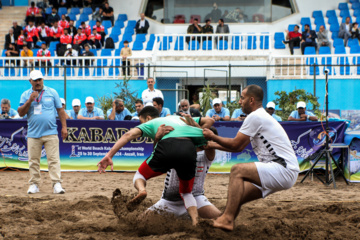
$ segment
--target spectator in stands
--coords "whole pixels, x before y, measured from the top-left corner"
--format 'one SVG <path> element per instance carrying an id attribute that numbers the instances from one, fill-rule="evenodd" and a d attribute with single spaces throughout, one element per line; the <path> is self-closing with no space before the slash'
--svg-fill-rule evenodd
<path id="1" fill-rule="evenodd" d="M 97 31 L 97 33 L 101 35 L 101 45 L 104 46 L 105 36 L 106 36 L 105 29 L 103 25 L 101 25 L 101 21 L 97 20 L 96 23 L 97 24 L 93 26 L 93 30 L 96 29 Z"/>
<path id="2" fill-rule="evenodd" d="M 216 29 L 216 33 L 219 34 L 225 34 L 230 33 L 229 26 L 226 24 L 224 24 L 224 20 L 222 19 L 221 18 L 218 22 L 218 25 Z M 218 42 L 218 40 L 223 40 L 223 37 L 221 36 L 216 38 L 216 42 Z M 225 40 L 228 41 L 228 37 L 225 37 Z"/>
<path id="3" fill-rule="evenodd" d="M 77 117 L 78 119 L 87 120 L 102 120 L 104 119 L 104 115 L 103 111 L 99 108 L 95 107 L 95 105 L 94 98 L 90 96 L 86 98 L 85 102 L 86 108 L 82 108 L 79 112 Z"/>
<path id="4" fill-rule="evenodd" d="M 236 9 L 230 12 L 225 16 L 225 20 L 228 22 L 240 22 L 240 18 L 239 17 L 241 10 L 240 12 L 240 8 L 236 8 Z"/>
<path id="5" fill-rule="evenodd" d="M 88 44 L 90 44 L 91 45 L 93 49 L 101 49 L 102 45 L 101 44 L 101 35 L 97 33 L 97 30 L 95 29 L 93 29 L 93 33 L 88 36 L 87 41 L 88 39 Z"/>
<path id="6" fill-rule="evenodd" d="M 26 14 L 26 18 L 25 20 L 26 24 L 29 24 L 29 21 L 33 21 L 34 23 L 35 19 L 35 15 L 39 12 L 39 9 L 35 6 L 35 2 L 32 1 L 29 8 L 27 9 Z"/>
<path id="7" fill-rule="evenodd" d="M 47 26 L 46 26 L 44 21 L 40 23 L 42 24 L 37 28 L 39 37 L 40 40 L 46 43 L 46 45 L 49 45 L 51 39 L 50 34 L 50 28 Z"/>
<path id="8" fill-rule="evenodd" d="M 34 42 L 32 33 L 26 33 L 24 34 L 25 38 L 26 44 L 27 45 L 29 49 L 33 49 L 34 47 Z"/>
<path id="9" fill-rule="evenodd" d="M 73 36 L 69 35 L 68 30 L 66 27 L 64 30 L 63 28 L 63 33 L 60 37 L 60 41 L 61 45 L 65 50 L 67 48 L 65 47 L 69 44 L 72 44 L 72 37 Z"/>
<path id="10" fill-rule="evenodd" d="M 70 115 L 69 115 L 71 119 L 76 119 L 74 120 L 78 119 L 77 116 L 78 118 L 78 114 L 81 108 L 81 103 L 79 99 L 73 99 L 72 104 L 73 109 L 71 110 L 70 111 Z"/>
<path id="11" fill-rule="evenodd" d="M 233 121 L 244 121 L 247 115 L 243 112 L 241 108 L 237 109 L 235 109 L 234 112 L 233 112 L 230 120 Z"/>
<path id="12" fill-rule="evenodd" d="M 318 119 L 312 112 L 306 111 L 306 103 L 302 101 L 299 101 L 297 104 L 297 110 L 294 110 L 290 115 L 288 118 L 288 121 L 317 121 Z"/>
<path id="13" fill-rule="evenodd" d="M 122 71 L 124 76 L 126 76 L 126 67 L 127 69 L 127 76 L 130 76 L 130 62 L 127 58 L 132 56 L 132 51 L 128 46 L 129 44 L 127 40 L 124 41 L 124 46 L 121 50 L 120 55 L 122 58 Z"/>
<path id="14" fill-rule="evenodd" d="M 95 11 L 92 15 L 92 20 L 99 21 L 101 22 L 102 21 L 103 13 L 103 7 L 99 7 L 98 10 Z"/>
<path id="15" fill-rule="evenodd" d="M 348 45 L 347 44 L 348 38 L 351 37 L 351 28 L 350 17 L 347 17 L 345 21 L 345 23 L 341 23 L 338 35 L 338 37 L 344 39 L 344 46 Z"/>
<path id="16" fill-rule="evenodd" d="M 315 51 L 317 49 L 317 45 L 315 40 L 317 37 L 316 32 L 314 30 L 310 30 L 310 28 L 309 24 L 305 24 L 305 30 L 302 34 L 301 49 L 303 55 L 305 50 L 305 49 L 307 46 L 311 46 L 315 47 Z"/>
<path id="17" fill-rule="evenodd" d="M 37 53 L 37 57 L 51 57 L 51 53 L 50 52 L 47 48 L 46 42 L 41 44 L 41 48 Z M 46 59 L 39 59 L 39 61 L 34 65 L 38 66 L 40 66 L 39 65 L 43 67 L 44 66 L 52 66 L 52 65 L 49 58 L 47 61 Z"/>
<path id="18" fill-rule="evenodd" d="M 32 38 L 32 42 L 35 43 L 37 42 L 39 38 L 38 31 L 38 30 L 34 24 L 35 23 L 31 20 L 29 20 L 29 26 L 28 24 L 25 28 L 25 32 L 23 33 L 27 34 L 28 38 Z"/>
<path id="19" fill-rule="evenodd" d="M 19 56 L 19 52 L 16 47 L 15 44 L 11 43 L 9 43 L 6 49 L 5 54 L 6 57 L 12 57 L 10 58 L 17 57 Z M 18 65 L 18 61 L 15 62 L 15 60 L 6 60 L 5 62 L 5 66 L 9 66 L 9 65 L 13 66 Z M 10 65 L 9 63 L 10 61 Z"/>
<path id="20" fill-rule="evenodd" d="M 107 2 L 105 2 L 105 6 L 103 10 L 103 16 L 102 20 L 110 20 L 112 22 L 112 26 L 114 26 L 114 17 L 113 8 L 109 6 L 109 3 Z"/>
<path id="21" fill-rule="evenodd" d="M 163 98 L 159 97 L 155 97 L 154 99 L 153 97 L 153 106 L 159 111 L 160 117 L 165 117 L 170 115 L 171 113 L 169 109 L 164 107 L 163 108 L 164 102 Z"/>
<path id="22" fill-rule="evenodd" d="M 58 22 L 54 22 L 52 27 L 50 29 L 50 40 L 53 41 L 60 41 L 61 34 L 62 36 L 64 32 L 62 28 L 58 26 Z"/>
<path id="23" fill-rule="evenodd" d="M 32 50 L 29 49 L 27 45 L 24 45 L 20 55 L 22 58 L 33 57 L 33 53 Z M 33 66 L 33 61 L 35 60 L 30 59 L 32 60 L 23 60 L 23 65 L 25 66 L 29 66 L 27 65 Z"/>
<path id="24" fill-rule="evenodd" d="M 19 35 L 21 34 L 21 30 L 23 30 L 22 27 L 17 25 L 17 21 L 13 21 L 13 25 L 12 27 L 14 31 L 15 40 L 17 40 Z"/>
<path id="25" fill-rule="evenodd" d="M 141 19 L 138 20 L 135 27 L 136 34 L 147 34 L 148 32 L 149 27 L 149 23 L 145 18 L 145 14 L 143 13 L 140 14 Z"/>
<path id="26" fill-rule="evenodd" d="M 124 101 L 121 99 L 115 99 L 112 104 L 112 109 L 109 109 L 107 112 L 107 116 L 109 120 L 115 120 L 122 121 L 127 116 L 131 116 L 131 112 L 124 106 Z"/>
<path id="27" fill-rule="evenodd" d="M 265 109 L 267 113 L 269 113 L 274 119 L 278 121 L 282 121 L 281 117 L 275 114 L 275 103 L 273 102 L 268 102 Z"/>
<path id="28" fill-rule="evenodd" d="M 214 32 L 213 27 L 211 25 L 211 21 L 212 20 L 208 19 L 207 18 L 205 26 L 203 27 L 202 32 L 204 34 L 213 34 Z M 210 40 L 212 40 L 212 37 L 203 37 L 203 41 Z"/>
<path id="29" fill-rule="evenodd" d="M 222 102 L 220 98 L 216 98 L 212 100 L 213 109 L 209 109 L 206 113 L 206 116 L 209 117 L 213 118 L 216 121 L 229 121 L 230 119 L 230 112 L 227 108 L 223 107 L 223 106 Z"/>
<path id="30" fill-rule="evenodd" d="M 94 53 L 90 51 L 90 46 L 89 44 L 85 44 L 84 49 L 85 49 L 82 54 L 82 56 L 87 57 L 94 57 Z M 85 60 L 80 61 L 80 65 L 83 65 L 83 61 L 85 66 L 90 66 L 90 60 L 91 62 L 91 66 L 92 64 L 94 60 L 95 59 L 90 59 L 86 58 Z"/>
<path id="31" fill-rule="evenodd" d="M 360 36 L 359 35 L 358 23 L 356 22 L 355 21 L 352 25 L 351 32 L 351 38 L 353 39 L 357 38 L 355 39 L 359 39 Z"/>
<path id="32" fill-rule="evenodd" d="M 321 25 L 319 29 L 319 32 L 317 33 L 318 41 L 318 49 L 322 46 L 329 46 L 328 31 L 325 29 L 324 25 Z"/>
<path id="33" fill-rule="evenodd" d="M 147 103 L 151 103 L 153 102 L 153 98 L 158 97 L 164 99 L 163 95 L 161 91 L 154 88 L 154 84 L 157 82 L 151 77 L 150 76 L 147 80 L 148 89 L 144 90 L 142 93 L 142 100 L 145 106 L 146 106 Z"/>
<path id="34" fill-rule="evenodd" d="M 218 7 L 217 3 L 215 1 L 213 4 L 213 8 L 211 12 L 210 13 L 206 15 L 205 19 L 208 19 L 212 21 L 216 22 L 220 19 L 222 15 L 221 16 L 221 11 Z"/>
<path id="35" fill-rule="evenodd" d="M 188 29 L 187 30 L 187 34 L 201 34 L 202 32 L 202 27 L 198 24 L 198 20 L 196 17 L 193 21 L 193 24 L 189 25 Z M 192 40 L 195 40 L 195 38 L 194 36 L 190 37 L 188 37 L 190 36 L 186 37 L 186 41 L 189 45 L 190 39 Z M 198 36 L 196 39 L 199 43 L 200 42 L 200 38 Z"/>
<path id="36" fill-rule="evenodd" d="M 77 33 L 74 37 L 73 43 L 74 45 L 74 49 L 80 50 L 80 48 L 82 48 L 82 50 L 87 42 L 87 38 L 85 34 L 83 32 L 82 34 L 82 29 L 80 28 L 77 29 Z"/>
<path id="37" fill-rule="evenodd" d="M 47 25 L 50 26 L 54 26 L 54 23 L 60 21 L 60 18 L 58 14 L 57 15 L 57 10 L 54 6 L 52 9 L 52 13 L 48 15 L 47 20 Z"/>
<path id="38" fill-rule="evenodd" d="M 74 27 L 74 22 L 75 21 L 71 20 L 69 22 L 69 27 L 67 28 L 68 30 L 69 36 L 70 34 L 73 38 L 77 33 L 77 30 L 75 26 Z"/>
<path id="39" fill-rule="evenodd" d="M 299 27 L 300 26 L 296 25 L 294 26 L 294 30 L 289 32 L 290 31 L 286 30 L 287 34 L 286 37 L 286 41 L 283 41 L 284 44 L 288 43 L 289 45 L 291 55 L 295 54 L 294 53 L 293 49 L 295 48 L 293 47 L 300 47 L 300 43 L 302 39 L 302 35 L 299 31 Z"/>
<path id="40" fill-rule="evenodd" d="M 66 19 L 66 15 L 63 14 L 61 17 L 61 19 L 58 23 L 58 26 L 64 29 L 68 28 L 69 27 L 69 23 Z"/>
<path id="41" fill-rule="evenodd" d="M 70 111 L 68 110 L 66 110 L 66 103 L 64 98 L 60 98 L 60 99 L 62 106 L 63 110 L 64 108 L 65 113 L 65 117 L 66 119 L 70 119 L 70 118 L 69 114 L 70 116 Z M 57 118 L 59 118 L 57 113 L 56 119 Z"/>
<path id="42" fill-rule="evenodd" d="M 15 109 L 11 108 L 10 100 L 5 98 L 1 100 L 1 115 L 5 117 L 6 118 L 19 118 L 18 112 Z"/>
<path id="43" fill-rule="evenodd" d="M 182 113 L 191 115 L 191 117 L 201 117 L 201 116 L 200 112 L 196 109 L 190 107 L 190 104 L 188 100 L 186 99 L 182 99 L 180 102 L 180 108 L 179 112 L 174 113 L 177 115 L 181 115 Z"/>
<path id="44" fill-rule="evenodd" d="M 39 10 L 37 14 L 35 14 L 35 25 L 38 26 L 43 22 L 46 20 L 46 16 L 45 13 L 44 13 L 42 8 L 39 8 Z"/>
<path id="45" fill-rule="evenodd" d="M 130 115 L 132 115 L 132 117 L 139 117 L 139 115 L 138 115 L 143 108 L 144 106 L 143 101 L 141 99 L 137 99 L 135 102 L 135 109 L 136 111 Z"/>
<path id="46" fill-rule="evenodd" d="M 11 27 L 9 30 L 9 33 L 5 35 L 5 42 L 4 49 L 7 49 L 10 43 L 12 44 L 16 44 L 16 39 L 14 33 L 14 31 Z"/>
<path id="47" fill-rule="evenodd" d="M 78 28 L 82 29 L 82 34 L 83 32 L 86 36 L 87 37 L 91 35 L 91 28 L 90 26 L 85 24 L 85 22 L 81 22 L 81 26 Z"/>
<path id="48" fill-rule="evenodd" d="M 17 43 L 17 49 L 21 50 L 21 48 L 22 50 L 25 42 L 25 39 L 24 30 L 21 29 L 20 34 L 17 39 L 16 45 Z"/>
<path id="49" fill-rule="evenodd" d="M 74 57 L 78 57 L 78 51 L 77 51 L 74 49 L 72 49 L 72 45 L 70 44 L 68 44 L 67 47 L 67 49 L 64 55 L 66 57 L 70 58 Z M 71 65 L 76 66 L 77 60 L 75 59 L 71 60 L 73 61 L 69 60 L 66 60 L 66 64 L 69 65 Z"/>

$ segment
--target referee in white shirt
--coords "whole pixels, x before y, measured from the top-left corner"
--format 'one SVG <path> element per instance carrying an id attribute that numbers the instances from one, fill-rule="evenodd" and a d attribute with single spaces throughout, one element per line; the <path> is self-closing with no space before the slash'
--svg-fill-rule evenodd
<path id="1" fill-rule="evenodd" d="M 153 77 L 152 79 L 151 77 L 147 79 L 147 81 L 148 89 L 144 90 L 142 93 L 142 100 L 144 104 L 144 107 L 147 103 L 151 102 L 151 103 L 153 102 L 153 98 L 158 97 L 164 99 L 163 95 L 161 91 L 154 88 L 155 81 Z"/>

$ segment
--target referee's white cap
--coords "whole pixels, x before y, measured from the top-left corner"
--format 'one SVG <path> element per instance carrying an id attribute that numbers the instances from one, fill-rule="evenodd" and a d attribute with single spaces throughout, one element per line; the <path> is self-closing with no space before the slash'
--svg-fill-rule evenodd
<path id="1" fill-rule="evenodd" d="M 43 75 L 41 71 L 39 70 L 34 70 L 32 71 L 31 71 L 30 75 L 30 79 L 32 80 L 43 79 Z"/>
<path id="2" fill-rule="evenodd" d="M 66 104 L 66 103 L 64 98 L 60 98 L 62 104 Z"/>
<path id="3" fill-rule="evenodd" d="M 94 98 L 90 96 L 88 96 L 87 98 L 86 96 L 85 104 L 88 103 L 94 103 Z"/>
<path id="4" fill-rule="evenodd" d="M 73 108 L 75 106 L 81 106 L 81 103 L 79 99 L 73 99 L 72 104 Z"/>

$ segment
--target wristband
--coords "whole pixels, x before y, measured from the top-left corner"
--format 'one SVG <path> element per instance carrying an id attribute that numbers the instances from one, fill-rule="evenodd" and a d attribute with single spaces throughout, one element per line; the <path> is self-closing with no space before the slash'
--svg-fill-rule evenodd
<path id="1" fill-rule="evenodd" d="M 220 121 L 223 121 L 223 118 L 221 116 Z"/>

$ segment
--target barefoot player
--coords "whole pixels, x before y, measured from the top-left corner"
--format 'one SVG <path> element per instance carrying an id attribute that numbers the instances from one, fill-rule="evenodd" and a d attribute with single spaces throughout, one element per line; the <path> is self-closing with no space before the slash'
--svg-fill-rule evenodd
<path id="1" fill-rule="evenodd" d="M 234 165 L 231 170 L 228 192 L 228 198 L 225 211 L 221 216 L 214 221 L 213 226 L 219 228 L 227 230 L 233 230 L 235 219 L 239 213 L 242 205 L 246 203 L 260 198 L 264 198 L 268 195 L 275 192 L 291 188 L 296 182 L 299 171 L 299 166 L 288 136 L 280 124 L 262 108 L 263 92 L 262 88 L 256 85 L 249 85 L 242 91 L 240 101 L 243 112 L 248 115 L 234 139 L 216 136 L 213 132 L 208 129 L 204 129 L 204 136 L 215 142 L 209 142 L 208 147 L 233 152 L 241 152 L 251 142 L 254 151 L 258 158 L 259 162 L 249 163 L 242 163 Z"/>
<path id="2" fill-rule="evenodd" d="M 148 179 L 162 174 L 173 168 L 175 169 L 179 177 L 179 191 L 181 196 L 184 201 L 185 206 L 191 218 L 193 225 L 197 225 L 197 219 L 198 215 L 196 201 L 192 194 L 192 189 L 195 175 L 196 165 L 196 147 L 208 144 L 200 128 L 189 126 L 177 116 L 169 116 L 165 118 L 159 118 L 159 113 L 157 109 L 151 106 L 142 109 L 139 114 L 139 119 L 142 124 L 132 129 L 122 136 L 102 160 L 98 164 L 98 170 L 101 174 L 110 165 L 113 171 L 113 165 L 112 158 L 124 145 L 133 140 L 140 137 L 148 137 L 155 139 L 156 134 L 159 127 L 165 125 L 170 128 L 165 136 L 155 145 L 154 150 L 150 157 L 140 166 L 133 179 L 134 185 L 138 191 L 138 195 L 128 203 L 129 210 L 146 198 L 147 194 L 145 187 Z M 214 122 L 211 118 L 195 118 L 194 120 L 204 128 L 210 128 Z"/>

